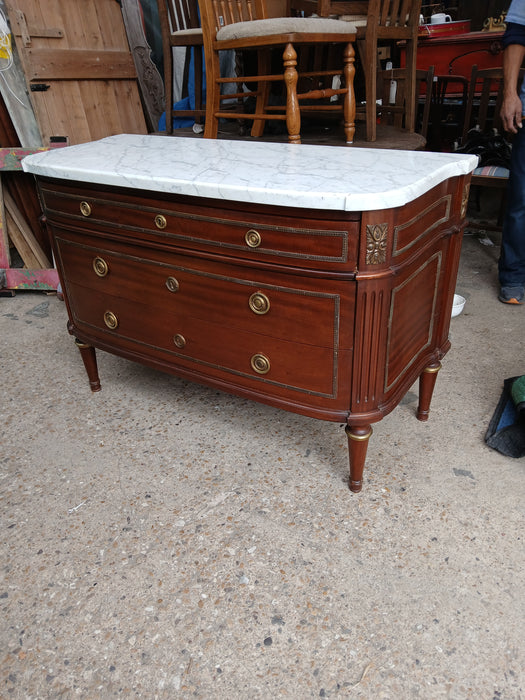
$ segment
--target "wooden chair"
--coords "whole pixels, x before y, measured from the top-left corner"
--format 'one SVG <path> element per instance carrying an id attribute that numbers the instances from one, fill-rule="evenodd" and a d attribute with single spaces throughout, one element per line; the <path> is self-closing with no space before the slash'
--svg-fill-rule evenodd
<path id="1" fill-rule="evenodd" d="M 480 69 L 474 64 L 470 76 L 461 151 L 465 149 L 472 140 L 472 135 L 492 133 L 502 135 L 503 133 L 500 111 L 503 98 L 503 68 Z M 497 188 L 501 190 L 501 203 L 497 226 L 495 227 L 484 224 L 478 227 L 500 229 L 502 221 L 506 190 L 509 176 L 509 168 L 494 163 L 481 165 L 474 170 L 471 182 L 472 186 Z M 519 78 L 519 84 L 524 79 L 525 69 L 521 68 Z M 469 222 L 469 227 L 476 227 L 475 222 Z"/>
<path id="2" fill-rule="evenodd" d="M 464 125 L 468 94 L 469 79 L 460 75 L 444 75 L 440 74 L 435 76 L 432 91 L 432 97 L 429 120 L 428 149 L 438 151 L 450 151 L 457 147 L 461 140 Z"/>
<path id="3" fill-rule="evenodd" d="M 201 122 L 205 115 L 205 109 L 202 102 L 203 82 L 203 34 L 200 24 L 197 0 L 157 0 L 162 39 L 164 67 L 166 134 L 173 134 L 173 118 L 180 117 L 193 117 L 196 122 Z M 188 86 L 191 56 L 193 52 L 193 77 L 195 100 L 195 108 L 173 110 L 173 68 L 174 60 L 173 51 L 174 47 L 186 47 L 186 57 L 184 69 L 183 86 Z"/>
<path id="4" fill-rule="evenodd" d="M 416 58 L 421 0 L 382 0 L 356 1 L 317 0 L 315 12 L 321 17 L 336 16 L 347 17 L 356 25 L 357 43 L 364 74 L 366 103 L 365 112 L 367 141 L 376 141 L 376 112 L 378 61 L 378 47 L 382 43 L 406 42 L 406 66 L 408 70 L 406 87 L 408 108 L 404 128 L 412 133 L 415 128 L 416 86 Z M 292 0 L 292 7 L 306 12 L 313 9 L 312 0 Z"/>
<path id="5" fill-rule="evenodd" d="M 317 18 L 269 17 L 261 0 L 239 0 L 227 4 L 220 0 L 199 0 L 204 40 L 206 72 L 206 119 L 204 137 L 217 138 L 219 119 L 244 119 L 253 121 L 251 136 L 261 136 L 267 120 L 285 120 L 290 143 L 300 143 L 301 110 L 313 108 L 311 104 L 303 106 L 304 101 L 323 101 L 315 107 L 328 113 L 337 111 L 343 114 L 346 143 L 352 143 L 355 129 L 354 64 L 354 51 L 355 31 L 352 25 L 334 20 Z M 337 45 L 341 48 L 342 57 L 337 68 L 297 72 L 298 54 L 312 48 L 320 48 Z M 247 51 L 256 57 L 256 68 L 254 74 L 223 78 L 220 74 L 219 51 L 234 50 L 245 59 Z M 279 80 L 284 84 L 286 95 L 285 104 L 270 106 L 270 90 Z M 282 66 L 279 71 L 272 70 L 272 52 L 276 48 L 282 52 Z M 221 109 L 221 99 L 239 100 L 240 111 Z M 234 83 L 240 87 L 235 94 L 221 95 L 221 86 L 227 83 Z M 255 111 L 250 113 L 243 107 L 247 97 L 254 98 Z M 311 85 L 303 92 L 298 91 L 306 80 Z M 342 83 L 340 87 L 332 81 L 342 74 Z M 242 85 L 250 87 L 243 92 Z M 248 65 L 246 60 L 238 62 Z"/>
<path id="6" fill-rule="evenodd" d="M 491 127 L 502 131 L 502 123 L 500 115 L 500 111 L 503 98 L 503 68 L 497 68 L 479 69 L 477 65 L 473 65 L 469 81 L 466 111 L 462 137 L 464 142 L 470 129 L 475 128 L 483 131 Z M 519 78 L 519 83 L 523 80 L 525 69 L 521 68 Z"/>
<path id="7" fill-rule="evenodd" d="M 405 129 L 410 96 L 407 94 L 408 72 L 406 67 L 381 71 L 378 76 L 378 82 L 380 90 L 381 104 L 377 108 L 381 123 L 391 125 L 398 129 Z M 427 70 L 417 70 L 415 75 L 416 93 L 414 109 L 415 115 L 415 130 L 421 137 L 420 149 L 425 147 L 433 95 L 432 91 L 434 83 L 434 66 L 430 66 Z"/>

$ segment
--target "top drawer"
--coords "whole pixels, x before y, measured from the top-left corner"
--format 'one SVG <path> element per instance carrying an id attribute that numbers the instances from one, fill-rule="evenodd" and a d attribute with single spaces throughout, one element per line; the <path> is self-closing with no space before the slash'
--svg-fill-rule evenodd
<path id="1" fill-rule="evenodd" d="M 275 215 L 275 208 L 225 202 L 223 206 L 215 201 L 125 190 L 121 188 L 98 188 L 82 183 L 71 185 L 43 180 L 40 185 L 46 215 L 50 224 L 54 222 L 83 229 L 92 234 L 100 234 L 159 243 L 181 249 L 215 253 L 265 263 L 279 264 L 304 269 L 354 271 L 356 266 L 359 224 L 359 217 L 355 214 L 347 214 L 337 218 L 322 218 L 323 213 L 291 209 Z"/>

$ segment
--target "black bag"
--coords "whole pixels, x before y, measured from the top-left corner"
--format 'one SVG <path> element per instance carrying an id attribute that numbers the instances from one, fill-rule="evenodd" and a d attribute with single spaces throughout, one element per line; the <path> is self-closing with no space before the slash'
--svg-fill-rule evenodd
<path id="1" fill-rule="evenodd" d="M 498 166 L 510 169 L 511 152 L 512 148 L 511 144 L 495 129 L 485 133 L 476 129 L 472 129 L 468 132 L 465 144 L 455 152 L 462 153 L 474 154 L 479 156 L 479 167 L 490 166 Z"/>

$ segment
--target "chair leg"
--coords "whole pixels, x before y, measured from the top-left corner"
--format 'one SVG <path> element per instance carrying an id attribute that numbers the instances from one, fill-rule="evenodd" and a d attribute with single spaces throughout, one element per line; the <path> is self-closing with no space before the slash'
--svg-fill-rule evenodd
<path id="1" fill-rule="evenodd" d="M 297 63 L 297 54 L 292 44 L 287 44 L 283 53 L 284 75 L 284 80 L 286 87 L 287 94 L 286 105 L 286 121 L 288 133 L 288 139 L 290 143 L 301 143 L 300 134 L 301 121 L 299 103 L 297 96 L 297 90 L 298 74 L 296 69 Z"/>
<path id="2" fill-rule="evenodd" d="M 409 133 L 413 133 L 415 129 L 416 87 L 416 62 L 417 58 L 416 41 L 412 40 L 407 40 L 406 72 L 406 92 L 405 97 L 406 101 L 405 120 L 405 128 Z"/>
<path id="3" fill-rule="evenodd" d="M 377 42 L 367 37 L 365 49 L 366 60 L 364 65 L 365 81 L 366 117 L 366 135 L 367 141 L 376 141 L 376 120 L 377 112 L 376 108 L 377 88 Z"/>
<path id="4" fill-rule="evenodd" d="M 271 86 L 270 81 L 259 81 L 257 87 L 257 95 L 255 109 L 256 114 L 261 114 L 265 112 L 268 104 Z M 257 53 L 258 75 L 262 76 L 270 74 L 271 56 L 270 51 L 261 49 Z M 254 119 L 251 131 L 251 136 L 257 138 L 262 136 L 265 128 L 266 119 Z"/>
<path id="5" fill-rule="evenodd" d="M 206 61 L 206 116 L 205 123 L 204 138 L 217 138 L 218 132 L 219 120 L 217 114 L 220 108 L 220 83 L 216 82 L 220 75 L 220 68 L 219 55 L 218 51 L 213 51 Z"/>
<path id="6" fill-rule="evenodd" d="M 351 42 L 345 46 L 343 59 L 344 65 L 343 72 L 347 91 L 344 98 L 343 110 L 344 112 L 344 129 L 347 144 L 353 143 L 355 131 L 355 120 L 356 108 L 354 88 L 355 64 L 355 51 Z"/>
<path id="7" fill-rule="evenodd" d="M 165 130 L 167 135 L 171 135 L 173 132 L 173 48 L 169 45 L 169 56 L 166 56 L 164 63 L 165 99 L 165 116 L 166 126 Z"/>

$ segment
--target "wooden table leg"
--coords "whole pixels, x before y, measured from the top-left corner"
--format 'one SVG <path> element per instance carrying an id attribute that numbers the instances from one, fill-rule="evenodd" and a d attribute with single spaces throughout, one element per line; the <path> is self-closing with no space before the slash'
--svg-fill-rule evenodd
<path id="1" fill-rule="evenodd" d="M 80 352 L 88 377 L 91 390 L 94 392 L 100 391 L 101 387 L 98 372 L 95 348 L 92 346 L 83 342 L 77 338 L 75 339 L 75 343 Z"/>
<path id="2" fill-rule="evenodd" d="M 352 427 L 348 425 L 345 428 L 348 440 L 350 467 L 350 472 L 349 487 L 352 492 L 359 492 L 362 488 L 362 476 L 367 453 L 368 441 L 373 432 L 371 426 L 367 425 L 363 427 Z"/>
<path id="3" fill-rule="evenodd" d="M 433 392 L 437 377 L 437 374 L 441 368 L 441 363 L 436 362 L 424 369 L 419 378 L 419 403 L 417 411 L 417 418 L 421 421 L 427 421 L 429 416 L 430 406 Z"/>

